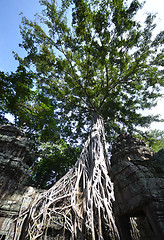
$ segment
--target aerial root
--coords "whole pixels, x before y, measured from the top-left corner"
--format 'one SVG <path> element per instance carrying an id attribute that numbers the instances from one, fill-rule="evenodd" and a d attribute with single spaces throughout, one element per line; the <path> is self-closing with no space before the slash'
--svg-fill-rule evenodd
<path id="1" fill-rule="evenodd" d="M 48 234 L 48 229 L 51 228 L 55 230 L 61 230 L 62 234 L 66 234 L 66 230 L 68 232 L 70 237 L 64 239 L 90 239 L 94 240 L 97 239 L 101 240 L 106 239 L 118 240 L 119 237 L 112 211 L 112 201 L 114 200 L 113 187 L 109 175 L 109 167 L 110 165 L 107 151 L 105 143 L 105 137 L 102 119 L 99 117 L 93 126 L 94 131 L 92 131 L 86 142 L 79 159 L 71 170 L 64 176 L 50 189 L 39 196 L 28 209 L 25 213 L 19 216 L 16 221 L 16 230 L 13 238 L 9 238 L 7 239 L 20 240 L 23 229 L 26 229 L 26 239 L 32 240 L 37 239 L 41 239 Z"/>

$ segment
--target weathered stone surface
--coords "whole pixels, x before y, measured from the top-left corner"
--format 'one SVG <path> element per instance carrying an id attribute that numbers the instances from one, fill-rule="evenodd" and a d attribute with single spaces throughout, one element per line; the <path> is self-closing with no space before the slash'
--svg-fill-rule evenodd
<path id="1" fill-rule="evenodd" d="M 2 196 L 5 194 L 15 191 L 16 186 L 18 187 L 20 182 L 21 183 L 25 183 L 27 179 L 30 172 L 29 173 L 29 168 L 32 164 L 34 159 L 34 153 L 32 149 L 32 142 L 28 140 L 30 139 L 25 138 L 23 133 L 16 127 L 8 125 L 6 126 L 1 126 L 0 129 L 0 169 L 1 173 L 0 182 L 1 189 L 0 190 L 0 195 Z"/>
<path id="2" fill-rule="evenodd" d="M 115 201 L 113 205 L 114 207 L 114 211 L 118 220 L 118 225 L 122 238 L 126 240 L 129 239 L 141 239 L 142 234 L 142 239 L 164 239 L 164 169 L 164 150 L 160 150 L 157 154 L 153 154 L 152 150 L 146 146 L 144 142 L 138 139 L 136 139 L 128 135 L 121 135 L 118 140 L 114 145 L 112 151 L 112 156 L 111 161 L 112 165 L 111 174 L 112 180 L 114 183 Z M 142 231 L 138 230 L 140 238 L 135 238 L 134 233 L 130 233 L 130 217 L 137 217 L 139 216 L 144 216 L 151 225 L 151 227 L 148 231 L 148 223 L 144 229 L 142 225 Z M 147 232 L 151 232 L 151 228 L 153 229 L 152 238 L 148 237 Z M 126 223 L 126 231 L 125 228 L 125 221 Z M 138 224 L 139 227 L 139 221 Z"/>
<path id="3" fill-rule="evenodd" d="M 12 194 L 8 195 L 5 199 L 1 201 L 0 208 L 0 237 L 2 236 L 6 237 L 5 236 L 9 231 L 10 227 L 12 226 L 13 222 L 19 214 L 21 210 L 21 212 L 26 210 L 32 202 L 38 195 L 39 193 L 35 188 L 26 186 L 26 188 L 25 186 L 22 192 L 21 192 L 18 190 Z M 23 195 L 22 193 L 23 191 Z"/>
<path id="4" fill-rule="evenodd" d="M 19 215 L 20 209 L 26 209 L 32 201 L 33 197 L 37 195 L 37 191 L 33 188 L 28 186 L 27 182 L 29 174 L 29 168 L 32 164 L 34 159 L 34 153 L 32 149 L 32 142 L 27 139 L 24 135 L 18 128 L 13 126 L 8 125 L 6 126 L 0 126 L 0 169 L 1 173 L 0 178 L 0 240 L 2 236 L 5 240 L 5 236 L 9 229 L 15 218 Z"/>
<path id="5" fill-rule="evenodd" d="M 32 187 L 28 186 L 29 168 L 32 164 L 35 156 L 32 147 L 32 142 L 24 136 L 24 134 L 18 128 L 13 126 L 8 125 L 6 126 L 0 126 L 0 169 L 1 173 L 0 178 L 0 239 L 6 239 L 6 236 L 10 230 L 11 239 L 15 239 L 14 234 L 14 220 L 18 217 L 20 213 L 25 212 L 33 202 L 40 194 L 43 190 L 39 191 Z M 24 237 L 21 238 L 24 239 Z"/>

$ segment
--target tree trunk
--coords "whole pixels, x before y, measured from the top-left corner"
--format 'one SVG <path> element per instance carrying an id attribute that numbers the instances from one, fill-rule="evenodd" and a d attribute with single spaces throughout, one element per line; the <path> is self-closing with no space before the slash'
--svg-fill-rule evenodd
<path id="1" fill-rule="evenodd" d="M 35 239 L 80 239 L 91 240 L 119 239 L 119 237 L 112 211 L 112 202 L 114 199 L 113 187 L 109 176 L 110 164 L 106 144 L 103 122 L 102 118 L 96 114 L 93 119 L 93 125 L 91 133 L 87 140 L 79 158 L 74 167 L 51 188 L 47 191 L 39 196 L 34 202 L 30 208 L 18 218 L 14 237 L 12 239 L 16 240 L 25 239 L 24 232 L 26 233 L 26 239 L 34 240 Z"/>

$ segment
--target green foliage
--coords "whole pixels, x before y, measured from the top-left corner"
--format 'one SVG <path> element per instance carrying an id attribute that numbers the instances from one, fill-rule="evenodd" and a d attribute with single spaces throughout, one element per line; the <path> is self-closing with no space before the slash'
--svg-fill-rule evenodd
<path id="1" fill-rule="evenodd" d="M 34 75 L 35 90 L 31 91 L 29 99 L 23 99 L 23 108 L 11 106 L 12 112 L 17 111 L 18 121 L 19 125 L 24 125 L 28 132 L 33 133 L 42 141 L 49 144 L 47 150 L 54 146 L 61 139 L 73 146 L 83 142 L 91 127 L 93 114 L 97 113 L 102 116 L 105 121 L 105 125 L 108 141 L 112 141 L 112 138 L 123 131 L 134 132 L 138 126 L 144 127 L 148 127 L 151 122 L 158 119 L 158 116 L 142 116 L 139 110 L 149 109 L 156 105 L 157 100 L 161 95 L 160 90 L 164 83 L 163 78 L 164 54 L 161 50 L 164 42 L 164 31 L 154 37 L 153 32 L 155 28 L 154 20 L 155 16 L 149 13 L 143 25 L 134 18 L 142 6 L 137 0 L 133 0 L 127 4 L 124 0 L 63 0 L 59 1 L 51 0 L 39 0 L 44 9 L 40 15 L 36 15 L 36 19 L 33 22 L 24 17 L 22 19 L 21 31 L 22 39 L 20 46 L 26 50 L 26 55 L 23 59 L 15 53 L 15 57 L 25 69 L 29 69 Z M 39 163 L 40 168 L 46 169 L 46 160 L 42 159 Z M 55 160 L 58 162 L 58 155 Z"/>
<path id="2" fill-rule="evenodd" d="M 1 71 L 0 74 L 0 118 L 2 122 L 7 122 L 7 119 L 5 119 L 5 113 L 9 113 L 15 116 L 15 122 L 17 121 L 17 117 L 20 110 L 24 108 L 25 103 L 29 98 L 31 94 L 31 89 L 33 86 L 33 73 L 29 72 L 27 72 L 24 66 L 20 65 L 17 69 L 15 73 L 11 72 L 10 74 L 5 74 L 5 73 Z"/>
<path id="3" fill-rule="evenodd" d="M 38 159 L 35 163 L 32 168 L 32 183 L 36 186 L 42 188 L 46 188 L 51 186 L 67 172 L 74 164 L 76 162 L 80 152 L 79 148 L 72 148 L 62 140 L 59 140 L 55 142 L 57 143 L 44 143 L 40 145 L 40 149 L 38 153 L 40 157 Z"/>
<path id="4" fill-rule="evenodd" d="M 149 130 L 151 131 L 146 131 L 142 137 L 142 138 L 149 146 L 150 147 L 151 147 L 154 152 L 158 152 L 160 149 L 164 149 L 164 131 L 158 130 Z"/>
<path id="5" fill-rule="evenodd" d="M 140 109 L 150 108 L 156 105 L 156 100 L 160 95 L 160 88 L 163 84 L 163 72 L 159 70 L 159 66 L 163 66 L 163 54 L 160 50 L 164 37 L 164 32 L 162 32 L 153 39 L 152 34 L 155 27 L 154 20 L 155 16 L 150 14 L 146 18 L 144 26 L 137 22 L 134 17 L 142 6 L 137 0 L 133 0 L 128 6 L 123 0 L 99 1 L 93 0 L 87 1 L 83 0 L 77 1 L 62 1 L 58 4 L 54 1 L 40 1 L 44 8 L 42 15 L 32 22 L 23 17 L 21 31 L 23 40 L 20 46 L 26 49 L 27 55 L 24 59 L 18 58 L 21 63 L 28 67 L 35 66 L 36 82 L 37 88 L 42 92 L 46 92 L 46 96 L 56 100 L 56 112 L 60 118 L 61 122 L 60 126 L 62 137 L 69 137 L 73 142 L 85 132 L 85 127 L 90 125 L 92 116 L 94 112 L 98 112 L 105 120 L 106 129 L 111 137 L 112 133 L 124 131 L 134 131 L 137 126 L 147 127 L 152 120 L 156 120 L 157 117 L 152 118 L 151 116 L 144 117 L 137 111 Z"/>
<path id="6" fill-rule="evenodd" d="M 18 126 L 24 126 L 26 132 L 29 136 L 33 135 L 36 140 L 47 142 L 46 141 L 54 142 L 59 138 L 59 134 L 57 124 L 57 120 L 54 114 L 54 106 L 52 106 L 52 102 L 55 102 L 48 99 L 46 95 L 42 93 L 39 93 L 37 90 L 31 94 L 30 101 L 26 102 L 26 104 L 22 110 L 18 112 L 19 122 Z"/>

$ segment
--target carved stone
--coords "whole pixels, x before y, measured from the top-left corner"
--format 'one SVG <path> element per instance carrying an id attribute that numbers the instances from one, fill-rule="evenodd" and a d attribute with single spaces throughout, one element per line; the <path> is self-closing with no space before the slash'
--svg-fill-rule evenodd
<path id="1" fill-rule="evenodd" d="M 145 145 L 143 141 L 134 138 L 129 135 L 121 135 L 113 146 L 111 162 L 112 166 L 111 171 L 111 176 L 114 183 L 115 200 L 114 204 L 114 210 L 117 221 L 118 227 L 120 231 L 121 239 L 125 240 L 132 239 L 160 239 L 158 240 L 164 239 L 164 150 L 160 150 L 157 154 L 154 155 L 151 149 Z M 134 237 L 136 231 L 132 232 L 131 220 L 133 220 L 136 219 L 135 224 L 137 225 L 139 238 Z M 143 227 L 143 223 L 145 220 L 145 227 Z"/>

